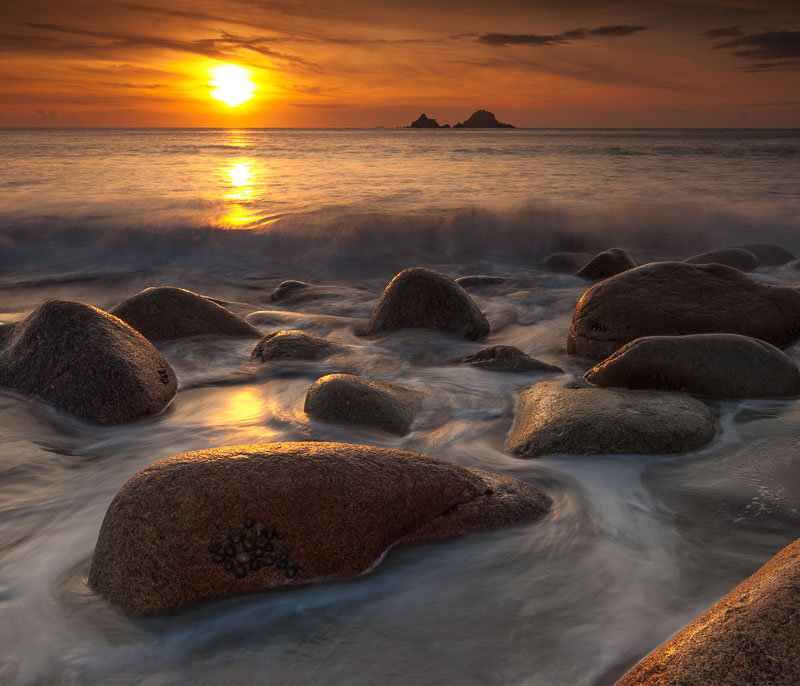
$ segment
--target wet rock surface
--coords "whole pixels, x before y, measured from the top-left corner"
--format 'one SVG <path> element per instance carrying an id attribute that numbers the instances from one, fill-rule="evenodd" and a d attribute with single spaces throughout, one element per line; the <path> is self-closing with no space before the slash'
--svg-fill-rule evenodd
<path id="1" fill-rule="evenodd" d="M 276 443 L 229 447 L 186 453 L 159 461 L 134 475 L 113 498 L 101 527 L 89 576 L 89 586 L 126 612 L 139 615 L 167 614 L 197 602 L 358 575 L 368 571 L 395 544 L 420 540 L 433 540 L 540 519 L 550 508 L 551 500 L 531 485 L 512 479 L 475 472 L 446 461 L 413 453 L 368 446 L 333 443 Z"/>
<path id="2" fill-rule="evenodd" d="M 630 254 L 625 250 L 621 248 L 613 248 L 600 253 L 595 256 L 576 272 L 577 276 L 591 280 L 604 279 L 634 268 L 638 265 Z"/>
<path id="3" fill-rule="evenodd" d="M 622 391 L 591 387 L 585 381 L 545 381 L 521 391 L 517 416 L 506 441 L 506 450 L 522 457 L 537 457 L 555 453 L 588 454 L 670 454 L 701 448 L 713 438 L 715 431 L 712 412 L 703 402 L 682 394 L 647 391 Z"/>
<path id="4" fill-rule="evenodd" d="M 560 373 L 564 371 L 560 368 L 538 360 L 529 356 L 519 349 L 513 346 L 501 345 L 495 345 L 481 350 L 461 358 L 460 362 L 467 365 L 488 371 L 509 372 L 549 372 Z"/>
<path id="5" fill-rule="evenodd" d="M 599 360 L 609 356 L 626 343 L 639 337 L 664 335 L 669 336 L 702 333 L 733 333 L 765 340 L 782 349 L 800 341 L 800 293 L 791 288 L 768 285 L 752 279 L 737 269 L 715 264 L 696 265 L 674 262 L 648 264 L 607 279 L 584 292 L 575 310 L 567 342 L 568 353 Z"/>
<path id="6" fill-rule="evenodd" d="M 305 399 L 304 411 L 311 416 L 324 421 L 371 427 L 398 435 L 407 435 L 416 414 L 420 399 L 420 394 L 395 384 L 386 383 L 348 374 L 331 374 L 318 379 L 309 389 Z"/>
<path id="7" fill-rule="evenodd" d="M 488 335 L 490 326 L 484 315 L 466 291 L 446 275 L 424 268 L 410 268 L 401 272 L 388 284 L 375 308 L 362 335 L 370 336 L 385 331 L 406 328 L 424 328 L 441 329 L 462 337 L 474 340 Z"/>
<path id="8" fill-rule="evenodd" d="M 731 247 L 747 250 L 755 254 L 761 264 L 767 266 L 778 266 L 797 258 L 792 252 L 782 247 L 771 244 L 745 244 Z"/>
<path id="9" fill-rule="evenodd" d="M 463 288 L 475 288 L 501 284 L 509 280 L 508 278 L 499 276 L 487 275 L 469 275 L 455 279 L 456 283 Z"/>
<path id="10" fill-rule="evenodd" d="M 557 252 L 550 255 L 542 261 L 542 267 L 547 271 L 563 273 L 574 273 L 589 262 L 594 257 L 591 253 L 579 252 Z"/>
<path id="11" fill-rule="evenodd" d="M 695 334 L 683 336 L 656 336 L 637 339 L 627 344 L 585 374 L 587 381 L 600 386 L 621 386 L 638 389 L 678 390 L 700 395 L 727 398 L 790 396 L 800 394 L 800 373 L 794 362 L 775 346 L 757 339 L 731 334 Z"/>
<path id="12" fill-rule="evenodd" d="M 266 334 L 256 345 L 252 351 L 251 357 L 256 360 L 262 362 L 274 360 L 315 360 L 324 359 L 336 353 L 345 351 L 347 348 L 323 338 L 300 330 L 278 330 Z"/>
<path id="13" fill-rule="evenodd" d="M 271 292 L 270 299 L 273 302 L 278 302 L 292 296 L 302 293 L 307 293 L 310 289 L 314 289 L 317 287 L 307 282 L 295 280 L 284 280 Z"/>
<path id="14" fill-rule="evenodd" d="M 0 386 L 45 401 L 60 410 L 92 423 L 101 424 L 117 424 L 127 422 L 162 411 L 175 396 L 177 385 L 175 374 L 164 358 L 146 338 L 119 319 L 90 305 L 74 301 L 52 300 L 42 305 L 21 322 L 0 327 Z"/>
<path id="15" fill-rule="evenodd" d="M 800 662 L 797 658 L 797 646 L 800 641 L 800 542 L 796 541 L 782 550 L 754 574 L 743 582 L 705 613 L 641 661 L 617 682 L 617 686 L 684 684 L 778 684 L 789 686 L 800 683 Z"/>
<path id="16" fill-rule="evenodd" d="M 261 337 L 261 332 L 243 319 L 205 296 L 178 287 L 150 287 L 126 299 L 112 309 L 111 313 L 123 320 L 150 340 L 165 340 L 189 337 L 199 335 L 212 335 L 250 337 Z"/>
<path id="17" fill-rule="evenodd" d="M 721 264 L 744 271 L 750 271 L 756 269 L 759 265 L 759 259 L 753 252 L 740 248 L 726 248 L 702 253 L 685 259 L 684 262 L 688 264 Z"/>

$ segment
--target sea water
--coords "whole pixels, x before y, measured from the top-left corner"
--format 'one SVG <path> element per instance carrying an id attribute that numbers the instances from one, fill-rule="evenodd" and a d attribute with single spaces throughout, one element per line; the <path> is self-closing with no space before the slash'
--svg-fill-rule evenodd
<path id="1" fill-rule="evenodd" d="M 450 365 L 451 360 L 487 345 L 506 343 L 565 370 L 562 379 L 582 374 L 586 364 L 566 355 L 566 335 L 575 304 L 588 284 L 575 275 L 546 273 L 539 264 L 550 252 L 626 247 L 637 260 L 681 259 L 708 249 L 748 242 L 776 243 L 800 254 L 800 132 L 741 130 L 446 130 L 0 129 L 0 321 L 17 322 L 50 297 L 76 299 L 107 309 L 146 286 L 177 285 L 220 299 L 265 332 L 279 328 L 302 329 L 354 347 L 358 352 L 317 362 L 254 365 L 249 356 L 253 341 L 202 337 L 158 344 L 179 378 L 175 402 L 159 416 L 117 427 L 95 427 L 13 394 L 0 394 L 0 680 L 9 684 L 491 684 L 608 684 L 800 534 L 793 466 L 800 460 L 800 402 L 792 400 L 714 401 L 718 436 L 704 449 L 678 456 L 552 456 L 525 461 L 503 450 L 519 390 L 554 374 L 501 374 Z M 166 619 L 132 620 L 87 589 L 86 578 L 101 520 L 114 493 L 134 472 L 166 456 L 199 448 L 285 440 L 334 440 L 413 450 L 530 482 L 554 498 L 553 512 L 530 525 L 393 551 L 372 574 L 355 580 L 213 603 Z M 470 291 L 493 326 L 485 342 L 462 341 L 436 332 L 401 331 L 366 339 L 357 336 L 387 282 L 402 268 L 426 265 L 455 277 L 472 274 L 504 275 L 506 281 Z M 312 420 L 302 410 L 306 391 L 317 377 L 342 371 L 402 384 L 426 394 L 421 413 L 405 438 Z M 317 297 L 273 303 L 269 295 L 281 280 L 292 278 L 332 287 Z M 774 284 L 797 285 L 800 271 L 762 266 L 752 277 Z"/>

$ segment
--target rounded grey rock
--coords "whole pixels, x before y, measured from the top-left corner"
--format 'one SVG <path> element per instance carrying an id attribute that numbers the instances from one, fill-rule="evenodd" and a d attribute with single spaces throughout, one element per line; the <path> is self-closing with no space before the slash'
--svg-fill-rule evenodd
<path id="1" fill-rule="evenodd" d="M 598 254 L 576 272 L 577 276 L 591 280 L 604 279 L 636 267 L 637 265 L 635 261 L 627 251 L 621 248 L 612 248 Z"/>
<path id="2" fill-rule="evenodd" d="M 727 248 L 707 252 L 690 257 L 684 260 L 684 263 L 691 264 L 721 264 L 744 271 L 750 271 L 756 269 L 759 265 L 759 259 L 753 252 L 740 248 Z"/>
<path id="3" fill-rule="evenodd" d="M 540 361 L 527 355 L 516 347 L 504 345 L 495 345 L 481 350 L 461 358 L 460 362 L 470 366 L 489 371 L 510 372 L 520 373 L 527 372 L 549 372 L 560 373 L 564 371 L 560 368 Z"/>
<path id="4" fill-rule="evenodd" d="M 303 360 L 314 360 L 323 359 L 338 352 L 346 350 L 345 346 L 339 345 L 318 336 L 298 330 L 278 330 L 266 334 L 256 345 L 251 354 L 252 358 L 261 362 L 290 359 Z"/>

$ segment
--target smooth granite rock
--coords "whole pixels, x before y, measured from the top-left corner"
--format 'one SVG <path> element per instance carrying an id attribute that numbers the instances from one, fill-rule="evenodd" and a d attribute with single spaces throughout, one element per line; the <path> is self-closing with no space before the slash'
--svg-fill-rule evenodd
<path id="1" fill-rule="evenodd" d="M 792 288 L 769 285 L 752 279 L 739 270 L 716 264 L 694 265 L 675 262 L 650 263 L 604 280 L 586 291 L 576 307 L 567 342 L 567 352 L 598 360 L 606 358 L 626 343 L 639 337 L 665 335 L 671 336 L 699 333 L 735 333 L 764 340 L 780 348 L 788 347 L 800 340 L 800 292 Z"/>
<path id="2" fill-rule="evenodd" d="M 795 686 L 800 683 L 800 660 L 797 653 L 800 642 L 800 541 L 795 541 L 780 552 L 706 612 L 642 660 L 617 682 L 615 686 L 665 686 L 669 685 L 704 686 L 720 684 Z"/>
<path id="3" fill-rule="evenodd" d="M 305 401 L 304 410 L 308 415 L 324 421 L 349 424 L 374 428 L 398 435 L 407 434 L 415 417 L 421 394 L 397 385 L 373 380 L 349 374 L 329 374 L 318 379 L 308 390 Z"/>
<path id="4" fill-rule="evenodd" d="M 579 252 L 557 252 L 550 255 L 542 261 L 542 267 L 548 271 L 564 273 L 574 273 L 579 270 L 590 261 L 594 257 L 591 253 Z"/>
<path id="5" fill-rule="evenodd" d="M 256 345 L 251 354 L 252 358 L 261 362 L 292 359 L 297 360 L 317 360 L 326 358 L 333 354 L 346 350 L 346 347 L 332 342 L 318 336 L 299 330 L 278 330 L 266 334 Z"/>
<path id="6" fill-rule="evenodd" d="M 702 447 L 713 438 L 715 431 L 712 413 L 705 404 L 687 395 L 649 391 L 623 391 L 591 387 L 585 381 L 547 381 L 530 386 L 521 392 L 518 413 L 506 442 L 506 450 L 522 457 L 536 457 L 555 453 L 586 454 L 667 454 L 684 452 Z"/>
<path id="7" fill-rule="evenodd" d="M 138 615 L 167 614 L 198 602 L 360 575 L 372 570 L 395 544 L 423 540 L 434 540 L 536 520 L 549 511 L 551 500 L 534 487 L 515 479 L 476 472 L 446 461 L 409 452 L 359 445 L 332 443 L 275 443 L 227 447 L 186 453 L 162 460 L 133 475 L 114 497 L 102 523 L 89 574 L 89 586 L 127 613 Z"/>
<path id="8" fill-rule="evenodd" d="M 612 248 L 596 255 L 592 259 L 576 272 L 577 276 L 591 280 L 604 279 L 634 268 L 637 266 L 636 262 L 626 250 L 619 248 Z"/>
<path id="9" fill-rule="evenodd" d="M 274 302 L 278 302 L 292 296 L 296 295 L 300 292 L 316 288 L 314 285 L 306 282 L 295 280 L 285 280 L 278 285 L 272 292 L 269 299 Z"/>
<path id="10" fill-rule="evenodd" d="M 150 340 L 167 340 L 202 335 L 213 335 L 247 337 L 261 337 L 261 332 L 239 316 L 221 306 L 209 298 L 181 288 L 173 287 L 150 287 L 126 299 L 112 309 L 111 313 L 124 321 Z"/>
<path id="11" fill-rule="evenodd" d="M 401 272 L 388 284 L 375 308 L 362 335 L 370 336 L 385 331 L 406 328 L 425 328 L 440 329 L 468 339 L 479 339 L 489 334 L 490 326 L 484 315 L 466 291 L 447 276 L 425 268 L 410 268 Z"/>
<path id="12" fill-rule="evenodd" d="M 117 424 L 127 422 L 162 411 L 175 396 L 177 385 L 175 374 L 164 358 L 148 340 L 118 318 L 84 303 L 51 299 L 20 322 L 3 326 L 0 330 L 0 386 L 45 401 L 58 409 L 95 424 Z"/>
<path id="13" fill-rule="evenodd" d="M 750 271 L 756 269 L 759 265 L 759 259 L 753 252 L 740 248 L 727 248 L 707 252 L 687 258 L 683 262 L 689 264 L 721 264 L 744 271 Z"/>
<path id="14" fill-rule="evenodd" d="M 526 372 L 546 372 L 563 373 L 562 369 L 556 366 L 545 363 L 531 357 L 515 347 L 504 345 L 496 345 L 478 351 L 462 358 L 460 362 L 476 368 L 492 371 L 521 373 Z"/>
<path id="15" fill-rule="evenodd" d="M 734 334 L 695 334 L 683 336 L 658 336 L 639 338 L 625 345 L 612 355 L 588 371 L 584 376 L 590 383 L 601 386 L 622 386 L 627 388 L 673 390 L 722 398 L 738 398 L 800 395 L 800 372 L 794 362 L 778 348 L 761 340 Z"/>
<path id="16" fill-rule="evenodd" d="M 747 250 L 755 254 L 761 264 L 767 266 L 778 266 L 797 258 L 793 253 L 779 246 L 770 244 L 757 244 L 749 244 L 733 246 L 731 247 Z"/>

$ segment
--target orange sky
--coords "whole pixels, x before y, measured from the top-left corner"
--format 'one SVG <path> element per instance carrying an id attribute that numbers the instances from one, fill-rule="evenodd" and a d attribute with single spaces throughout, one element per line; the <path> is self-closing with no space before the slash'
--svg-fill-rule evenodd
<path id="1" fill-rule="evenodd" d="M 456 123 L 482 107 L 496 113 L 499 120 L 530 127 L 660 127 L 707 126 L 800 127 L 800 3 L 795 0 L 639 1 L 431 0 L 323 2 L 249 0 L 9 0 L 0 10 L 0 126 L 375 126 L 405 126 L 422 112 L 442 123 Z M 258 88 L 253 99 L 235 109 L 210 98 L 210 68 L 225 63 L 246 66 Z"/>

